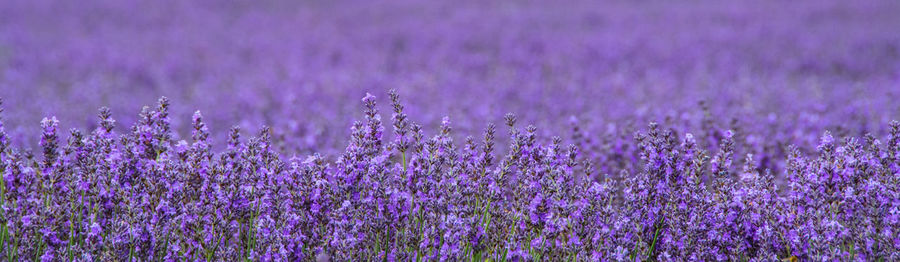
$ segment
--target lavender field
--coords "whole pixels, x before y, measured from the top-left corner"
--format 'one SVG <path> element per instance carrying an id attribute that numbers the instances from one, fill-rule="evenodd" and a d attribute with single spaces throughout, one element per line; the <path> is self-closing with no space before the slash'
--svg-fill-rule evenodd
<path id="1" fill-rule="evenodd" d="M 893 0 L 630 1 L 463 1 L 98 0 L 4 0 L 0 8 L 0 261 L 900 261 L 900 121 L 900 36 L 900 2 Z"/>

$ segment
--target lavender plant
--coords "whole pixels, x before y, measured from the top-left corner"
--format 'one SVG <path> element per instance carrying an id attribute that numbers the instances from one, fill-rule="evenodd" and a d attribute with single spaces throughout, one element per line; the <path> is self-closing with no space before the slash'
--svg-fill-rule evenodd
<path id="1" fill-rule="evenodd" d="M 346 151 L 334 161 L 317 155 L 288 158 L 272 149 L 271 130 L 266 128 L 244 141 L 239 128 L 232 128 L 225 150 L 214 150 L 201 112 L 193 114 L 191 141 L 174 141 L 167 112 L 169 101 L 163 97 L 155 109 L 145 108 L 130 132 L 118 134 L 108 108 L 100 109 L 98 128 L 87 134 L 73 129 L 63 145 L 55 117 L 41 120 L 40 157 L 2 140 L 2 225 L 0 235 L 1 256 L 6 260 L 77 261 L 110 260 L 145 261 L 198 260 L 294 261 L 353 260 L 412 261 L 434 260 L 499 261 L 651 261 L 896 260 L 900 248 L 897 169 L 900 164 L 900 122 L 892 122 L 884 144 L 873 135 L 839 140 L 826 131 L 814 153 L 808 154 L 793 146 L 787 149 L 785 170 L 761 170 L 752 152 L 739 162 L 739 143 L 733 130 L 722 131 L 721 142 L 703 147 L 696 136 L 654 123 L 633 137 L 635 165 L 618 176 L 598 174 L 591 159 L 575 145 L 564 146 L 561 137 L 541 138 L 533 125 L 520 130 L 516 115 L 505 116 L 510 142 L 503 155 L 495 156 L 496 127 L 488 124 L 482 144 L 469 137 L 462 146 L 454 142 L 451 121 L 446 117 L 435 135 L 429 137 L 405 115 L 398 93 L 391 91 L 393 138 L 387 138 L 374 95 L 365 96 L 363 121 L 355 122 Z"/>

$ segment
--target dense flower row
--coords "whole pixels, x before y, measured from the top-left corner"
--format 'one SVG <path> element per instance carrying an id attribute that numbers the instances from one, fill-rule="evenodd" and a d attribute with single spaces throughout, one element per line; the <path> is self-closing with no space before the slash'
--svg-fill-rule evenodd
<path id="1" fill-rule="evenodd" d="M 481 139 L 467 137 L 463 143 L 454 141 L 450 121 L 445 118 L 436 136 L 425 136 L 422 127 L 408 119 L 396 93 L 392 92 L 392 131 L 387 135 L 373 96 L 366 95 L 364 120 L 354 123 L 347 148 L 335 161 L 318 155 L 290 158 L 275 152 L 269 128 L 246 140 L 238 128 L 232 129 L 225 149 L 215 152 L 200 111 L 194 114 L 190 141 L 174 141 L 169 118 L 169 100 L 161 98 L 156 108 L 145 108 L 131 130 L 117 129 L 108 109 L 100 109 L 98 128 L 89 133 L 73 129 L 64 140 L 55 118 L 41 120 L 40 155 L 10 145 L 0 120 L 0 223 L 0 258 L 9 261 L 101 261 L 124 260 L 169 261 L 296 261 L 404 261 L 415 260 L 690 261 L 706 260 L 755 261 L 793 260 L 838 261 L 894 261 L 900 259 L 900 123 L 892 122 L 886 138 L 838 139 L 825 132 L 814 154 L 789 146 L 783 171 L 764 168 L 753 154 L 740 154 L 738 148 L 749 148 L 741 135 L 728 130 L 702 130 L 704 137 L 654 124 L 630 138 L 600 163 L 619 163 L 618 174 L 598 173 L 592 163 L 597 160 L 557 137 L 548 140 L 537 135 L 535 126 L 520 127 L 514 115 L 507 115 L 502 129 L 490 124 Z M 504 132 L 510 142 L 503 155 L 495 142 Z M 576 142 L 590 136 L 575 136 Z"/>

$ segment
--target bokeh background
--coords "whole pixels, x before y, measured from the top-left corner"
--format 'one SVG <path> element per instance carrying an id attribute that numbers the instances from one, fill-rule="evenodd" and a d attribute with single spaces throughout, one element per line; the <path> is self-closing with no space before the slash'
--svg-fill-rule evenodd
<path id="1" fill-rule="evenodd" d="M 501 123 L 504 113 L 516 113 L 523 124 L 534 124 L 544 136 L 571 136 L 572 121 L 590 135 L 627 135 L 653 121 L 674 123 L 689 130 L 700 127 L 706 113 L 720 126 L 734 125 L 758 138 L 811 144 L 826 128 L 845 136 L 881 131 L 900 110 L 900 2 L 891 0 L 711 1 L 252 1 L 96 0 L 86 1 L 7 0 L 0 3 L 0 95 L 5 101 L 4 121 L 16 144 L 36 145 L 41 117 L 57 116 L 63 128 L 94 128 L 97 109 L 109 105 L 119 123 L 119 131 L 126 132 L 144 106 L 151 106 L 164 95 L 172 100 L 174 126 L 182 138 L 189 137 L 190 116 L 196 109 L 202 112 L 218 144 L 233 124 L 251 132 L 269 124 L 286 153 L 334 152 L 344 148 L 352 121 L 362 117 L 362 98 L 368 92 L 377 96 L 386 122 L 390 119 L 387 90 L 398 89 L 411 118 L 433 133 L 443 116 L 450 116 L 456 136 L 478 135 L 489 122 Z"/>

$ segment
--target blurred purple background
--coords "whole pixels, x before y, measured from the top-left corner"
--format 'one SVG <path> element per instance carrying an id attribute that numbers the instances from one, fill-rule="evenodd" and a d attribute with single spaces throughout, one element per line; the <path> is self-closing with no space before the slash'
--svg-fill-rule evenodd
<path id="1" fill-rule="evenodd" d="M 505 112 L 518 113 L 521 123 L 537 125 L 541 133 L 568 136 L 572 116 L 591 134 L 630 133 L 633 126 L 644 127 L 648 121 L 675 122 L 684 128 L 698 127 L 702 114 L 697 101 L 705 100 L 723 126 L 735 121 L 743 123 L 744 132 L 760 135 L 778 134 L 782 142 L 813 143 L 823 130 L 840 126 L 845 134 L 857 135 L 880 128 L 900 111 L 900 27 L 900 1 L 564 1 L 75 1 L 7 0 L 0 4 L 0 97 L 5 98 L 5 125 L 16 143 L 37 143 L 40 118 L 55 115 L 63 128 L 93 128 L 98 107 L 110 106 L 122 132 L 131 125 L 143 105 L 152 106 L 161 95 L 173 100 L 173 123 L 183 139 L 189 136 L 190 114 L 201 109 L 217 143 L 222 143 L 228 127 L 237 124 L 251 131 L 270 124 L 287 152 L 305 153 L 343 149 L 351 122 L 362 117 L 361 99 L 367 91 L 375 95 L 388 118 L 387 89 L 398 89 L 412 119 L 434 132 L 443 116 L 449 116 L 458 135 L 478 135 L 488 122 L 500 123 Z"/>

